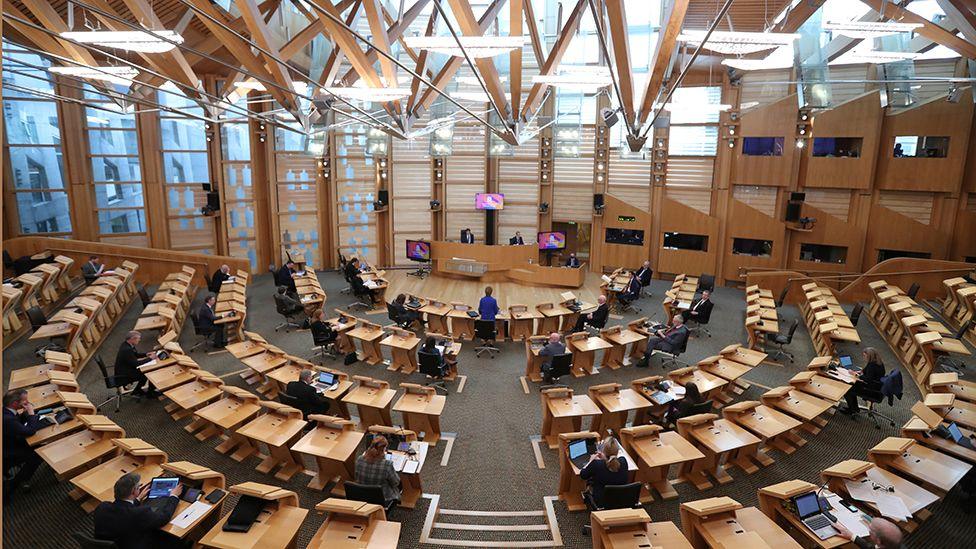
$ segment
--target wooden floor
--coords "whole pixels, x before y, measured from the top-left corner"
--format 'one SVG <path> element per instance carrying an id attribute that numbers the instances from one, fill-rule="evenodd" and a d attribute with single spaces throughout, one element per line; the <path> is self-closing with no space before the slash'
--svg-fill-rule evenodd
<path id="1" fill-rule="evenodd" d="M 391 301 L 401 292 L 448 302 L 457 301 L 476 307 L 484 292 L 485 285 L 491 285 L 494 290 L 493 295 L 497 300 L 500 308 L 504 310 L 510 305 L 521 304 L 532 306 L 541 303 L 562 301 L 560 294 L 571 290 L 581 301 L 595 303 L 600 293 L 600 276 L 593 273 L 587 273 L 583 287 L 577 289 L 527 286 L 512 282 L 499 282 L 488 284 L 473 280 L 465 280 L 441 277 L 433 275 L 423 279 L 407 275 L 408 270 L 387 270 L 385 277 L 390 284 L 386 294 L 386 299 Z"/>

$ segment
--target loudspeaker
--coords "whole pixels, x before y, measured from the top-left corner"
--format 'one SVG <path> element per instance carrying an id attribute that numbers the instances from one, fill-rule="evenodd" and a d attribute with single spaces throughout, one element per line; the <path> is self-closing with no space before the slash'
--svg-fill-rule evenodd
<path id="1" fill-rule="evenodd" d="M 803 202 L 805 199 L 805 193 L 803 192 L 791 192 L 790 195 L 790 199 L 788 199 L 792 202 Z"/>
<path id="2" fill-rule="evenodd" d="M 378 201 L 384 205 L 388 205 L 389 199 L 388 190 L 382 189 L 378 191 Z"/>
<path id="3" fill-rule="evenodd" d="M 802 202 L 788 202 L 786 206 L 786 211 L 785 222 L 798 222 L 800 218 L 800 214 L 802 206 Z"/>
<path id="4" fill-rule="evenodd" d="M 616 109 L 612 109 L 608 107 L 605 107 L 600 110 L 601 117 L 607 127 L 612 127 L 619 121 L 619 117 Z"/>
<path id="5" fill-rule="evenodd" d="M 593 205 L 594 209 L 599 210 L 604 208 L 604 194 L 593 194 Z"/>
<path id="6" fill-rule="evenodd" d="M 207 193 L 207 207 L 212 211 L 220 211 L 220 205 L 219 192 L 212 191 Z"/>

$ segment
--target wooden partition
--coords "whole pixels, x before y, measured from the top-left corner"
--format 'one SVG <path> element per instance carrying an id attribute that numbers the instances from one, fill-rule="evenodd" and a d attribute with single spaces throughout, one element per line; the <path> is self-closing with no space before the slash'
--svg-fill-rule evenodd
<path id="1" fill-rule="evenodd" d="M 824 111 L 818 112 L 813 119 L 812 134 L 813 138 L 862 138 L 859 157 L 832 156 L 818 157 L 813 156 L 815 147 L 813 142 L 805 148 L 804 157 L 805 169 L 803 185 L 807 187 L 816 187 L 866 189 L 871 187 L 874 175 L 883 116 L 879 92 L 875 90 Z"/>
<path id="2" fill-rule="evenodd" d="M 897 250 L 922 253 L 930 253 L 933 258 L 944 257 L 948 250 L 950 235 L 931 224 L 924 224 L 874 202 L 871 209 L 870 226 L 878 229 L 868 231 L 864 254 L 864 266 L 877 262 L 879 250 Z"/>
<path id="3" fill-rule="evenodd" d="M 732 176 L 732 184 L 788 186 L 794 177 L 794 159 L 797 154 L 795 139 L 797 123 L 797 99 L 794 94 L 772 103 L 758 107 L 742 113 L 739 131 L 742 138 L 756 137 L 772 137 L 783 138 L 782 154 L 778 156 L 749 156 L 741 154 L 743 145 L 742 139 L 736 141 L 734 165 Z"/>
<path id="4" fill-rule="evenodd" d="M 730 199 L 731 203 L 729 215 L 731 222 L 726 228 L 726 242 L 722 243 L 724 252 L 723 269 L 723 279 L 730 281 L 737 280 L 740 270 L 749 267 L 753 268 L 760 267 L 775 268 L 783 264 L 785 254 L 787 250 L 786 229 L 784 223 L 774 218 L 770 217 L 738 200 Z M 733 255 L 733 242 L 734 238 L 743 238 L 772 241 L 771 253 L 769 257 L 760 257 L 748 255 Z"/>
<path id="5" fill-rule="evenodd" d="M 603 215 L 595 218 L 591 240 L 590 259 L 591 270 L 600 273 L 620 267 L 637 269 L 644 261 L 651 258 L 651 244 L 658 241 L 651 233 L 651 214 L 647 211 L 632 205 L 610 195 L 604 195 L 605 205 Z M 606 229 L 644 230 L 644 245 L 611 244 L 606 242 Z"/>
<path id="6" fill-rule="evenodd" d="M 138 282 L 155 284 L 161 282 L 171 273 L 179 271 L 185 265 L 195 268 L 194 284 L 205 286 L 203 273 L 211 274 L 224 264 L 229 265 L 232 273 L 238 270 L 249 271 L 249 263 L 247 259 L 138 247 L 47 237 L 32 236 L 15 238 L 3 241 L 3 249 L 15 258 L 25 255 L 30 255 L 47 250 L 56 255 L 61 254 L 76 260 L 74 266 L 78 273 L 81 267 L 91 255 L 98 255 L 109 268 L 128 260 L 138 263 L 140 267 L 136 273 L 136 278 Z"/>
<path id="7" fill-rule="evenodd" d="M 791 230 L 789 251 L 786 260 L 786 267 L 800 271 L 820 271 L 842 273 L 854 273 L 860 271 L 865 236 L 863 230 L 857 225 L 837 218 L 808 204 L 804 204 L 801 212 L 801 216 L 813 218 L 817 220 L 809 232 Z M 847 247 L 847 258 L 845 263 L 825 263 L 800 259 L 803 244 L 812 244 Z"/>
<path id="8" fill-rule="evenodd" d="M 699 274 L 704 273 L 715 274 L 716 270 L 718 252 L 722 247 L 719 237 L 720 220 L 664 196 L 662 200 L 660 234 L 655 236 L 655 245 L 658 249 L 656 276 L 666 278 L 680 273 Z M 687 233 L 708 236 L 708 251 L 673 250 L 663 248 L 664 234 L 667 232 Z"/>

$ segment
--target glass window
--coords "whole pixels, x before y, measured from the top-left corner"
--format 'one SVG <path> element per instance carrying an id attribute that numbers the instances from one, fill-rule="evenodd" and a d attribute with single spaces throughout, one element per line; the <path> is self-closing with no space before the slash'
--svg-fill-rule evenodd
<path id="1" fill-rule="evenodd" d="M 10 165 L 13 176 L 14 188 L 18 190 L 35 189 L 64 189 L 64 184 L 62 176 L 63 169 L 61 147 L 28 147 L 10 146 Z"/>
<path id="2" fill-rule="evenodd" d="M 117 155 L 138 156 L 138 142 L 135 130 L 89 130 L 89 136 L 90 154 L 95 155 Z"/>
<path id="3" fill-rule="evenodd" d="M 714 86 L 702 87 L 679 87 L 672 96 L 670 104 L 671 124 L 696 124 L 719 123 L 720 112 L 717 107 L 708 107 L 708 105 L 721 105 L 721 87 Z"/>
<path id="4" fill-rule="evenodd" d="M 48 232 L 71 232 L 72 228 L 70 214 L 70 207 L 67 192 L 47 192 L 43 193 L 15 192 L 21 234 L 32 234 Z"/>
<path id="5" fill-rule="evenodd" d="M 91 157 L 92 177 L 93 182 L 116 182 L 120 181 L 131 182 L 141 182 L 141 171 L 138 157 L 122 156 L 118 157 Z"/>
<path id="6" fill-rule="evenodd" d="M 208 156 L 206 152 L 163 152 L 163 158 L 165 182 L 170 183 L 210 183 Z"/>
<path id="7" fill-rule="evenodd" d="M 167 150 L 207 150 L 205 124 L 202 120 L 186 118 L 160 118 L 162 141 L 162 149 Z"/>
<path id="8" fill-rule="evenodd" d="M 61 143 L 56 104 L 52 101 L 39 101 L 5 100 L 4 105 L 4 119 L 8 143 L 12 145 L 27 144 L 34 144 L 57 145 Z"/>
<path id="9" fill-rule="evenodd" d="M 144 209 L 120 210 L 116 210 L 102 210 L 98 212 L 99 230 L 101 234 L 140 233 L 146 231 L 145 224 L 144 213 Z"/>
<path id="10" fill-rule="evenodd" d="M 94 189 L 96 200 L 96 208 L 140 207 L 144 206 L 143 188 L 141 183 L 131 184 L 95 184 Z"/>
<path id="11" fill-rule="evenodd" d="M 670 129 L 668 145 L 668 154 L 672 156 L 715 156 L 717 149 L 718 126 L 672 126 Z"/>
<path id="12" fill-rule="evenodd" d="M 226 123 L 221 125 L 221 143 L 223 158 L 224 161 L 250 161 L 250 143 L 247 123 Z"/>
<path id="13" fill-rule="evenodd" d="M 86 108 L 86 121 L 89 128 L 102 128 L 135 129 L 136 125 L 134 114 L 118 112 L 112 112 L 105 109 L 108 108 L 119 108 L 115 105 L 110 103 L 105 103 L 105 108 L 91 108 Z M 101 95 L 97 98 L 103 99 Z"/>

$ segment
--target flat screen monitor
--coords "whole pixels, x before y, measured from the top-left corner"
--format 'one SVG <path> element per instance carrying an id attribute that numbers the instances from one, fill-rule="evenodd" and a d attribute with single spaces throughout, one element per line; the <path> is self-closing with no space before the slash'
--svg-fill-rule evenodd
<path id="1" fill-rule="evenodd" d="M 558 250 L 566 248 L 566 237 L 565 233 L 557 231 L 551 232 L 538 232 L 537 239 L 539 250 Z"/>
<path id="2" fill-rule="evenodd" d="M 504 207 L 504 194 L 498 193 L 477 193 L 475 199 L 475 205 L 477 210 L 502 210 Z"/>
<path id="3" fill-rule="evenodd" d="M 406 252 L 407 258 L 413 261 L 424 262 L 429 262 L 431 253 L 430 248 L 430 243 L 426 241 L 416 240 L 406 240 Z"/>

